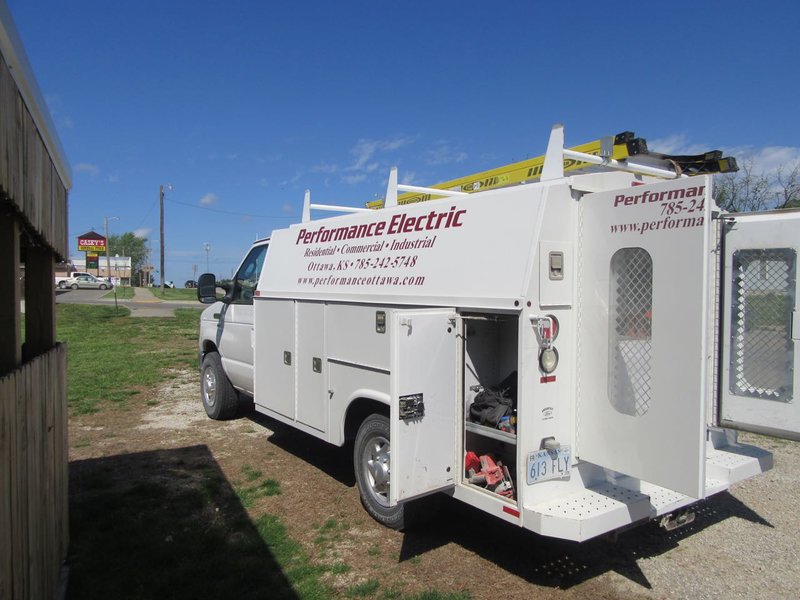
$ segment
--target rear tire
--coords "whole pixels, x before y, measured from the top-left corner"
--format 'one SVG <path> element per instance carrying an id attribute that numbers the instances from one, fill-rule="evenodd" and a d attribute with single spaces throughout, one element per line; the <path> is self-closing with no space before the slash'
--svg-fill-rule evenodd
<path id="1" fill-rule="evenodd" d="M 229 381 L 223 369 L 220 357 L 217 352 L 210 352 L 204 356 L 201 371 L 201 398 L 207 415 L 213 420 L 225 420 L 234 418 L 237 414 L 239 401 L 238 394 Z"/>
<path id="2" fill-rule="evenodd" d="M 390 424 L 387 416 L 380 414 L 372 414 L 363 421 L 356 436 L 354 446 L 354 470 L 362 504 L 370 516 L 383 525 L 392 529 L 401 530 L 407 529 L 424 521 L 434 513 L 439 494 L 420 499 L 399 503 L 393 507 L 389 507 L 390 479 Z"/>

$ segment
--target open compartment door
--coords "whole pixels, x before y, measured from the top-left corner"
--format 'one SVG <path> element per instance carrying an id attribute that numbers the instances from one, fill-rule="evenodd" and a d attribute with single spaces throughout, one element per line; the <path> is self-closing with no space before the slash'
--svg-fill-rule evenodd
<path id="1" fill-rule="evenodd" d="M 402 310 L 393 312 L 391 327 L 391 374 L 390 378 L 391 398 L 390 431 L 391 442 L 390 471 L 391 475 L 390 504 L 452 487 L 456 479 L 456 444 L 455 439 L 457 412 L 457 318 L 454 309 L 435 309 L 431 310 Z"/>
<path id="2" fill-rule="evenodd" d="M 721 425 L 800 441 L 800 362 L 798 306 L 798 249 L 800 245 L 800 211 L 775 211 L 761 214 L 731 215 L 724 226 L 724 276 L 722 354 L 719 416 Z"/>
<path id="3" fill-rule="evenodd" d="M 579 291 L 578 423 L 577 452 L 580 459 L 696 498 L 704 497 L 707 375 L 709 369 L 708 296 L 710 193 L 710 177 L 693 177 L 586 195 L 581 201 L 581 219 Z"/>

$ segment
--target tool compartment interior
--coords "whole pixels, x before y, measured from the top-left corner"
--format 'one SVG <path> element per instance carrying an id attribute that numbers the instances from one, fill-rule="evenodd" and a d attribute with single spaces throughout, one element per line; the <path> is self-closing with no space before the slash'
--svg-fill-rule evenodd
<path id="1" fill-rule="evenodd" d="M 511 500 L 516 500 L 517 380 L 518 350 L 518 315 L 483 313 L 466 313 L 462 315 L 464 348 L 463 383 L 463 407 L 464 439 L 462 473 L 464 483 Z"/>

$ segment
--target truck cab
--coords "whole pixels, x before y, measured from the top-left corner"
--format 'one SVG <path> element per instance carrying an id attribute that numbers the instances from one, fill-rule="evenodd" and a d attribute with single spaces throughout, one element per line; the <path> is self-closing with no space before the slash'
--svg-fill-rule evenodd
<path id="1" fill-rule="evenodd" d="M 251 397 L 254 391 L 253 378 L 253 322 L 253 297 L 269 245 L 269 238 L 254 242 L 230 282 L 218 282 L 212 273 L 203 274 L 198 281 L 198 299 L 209 306 L 201 313 L 199 348 L 203 387 L 202 395 L 205 408 L 211 418 L 230 418 L 236 413 L 239 393 Z M 221 287 L 226 293 L 220 297 L 217 291 Z"/>

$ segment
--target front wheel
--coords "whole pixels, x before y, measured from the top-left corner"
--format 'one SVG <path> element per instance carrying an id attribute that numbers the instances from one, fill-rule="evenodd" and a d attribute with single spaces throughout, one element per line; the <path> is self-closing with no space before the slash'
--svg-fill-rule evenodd
<path id="1" fill-rule="evenodd" d="M 215 352 L 210 352 L 204 356 L 201 371 L 201 397 L 207 415 L 214 420 L 225 420 L 235 417 L 238 409 L 238 395 L 224 372 L 219 354 Z"/>
<path id="2" fill-rule="evenodd" d="M 72 290 L 76 290 L 79 289 L 79 285 L 77 284 L 73 284 L 70 286 Z"/>

